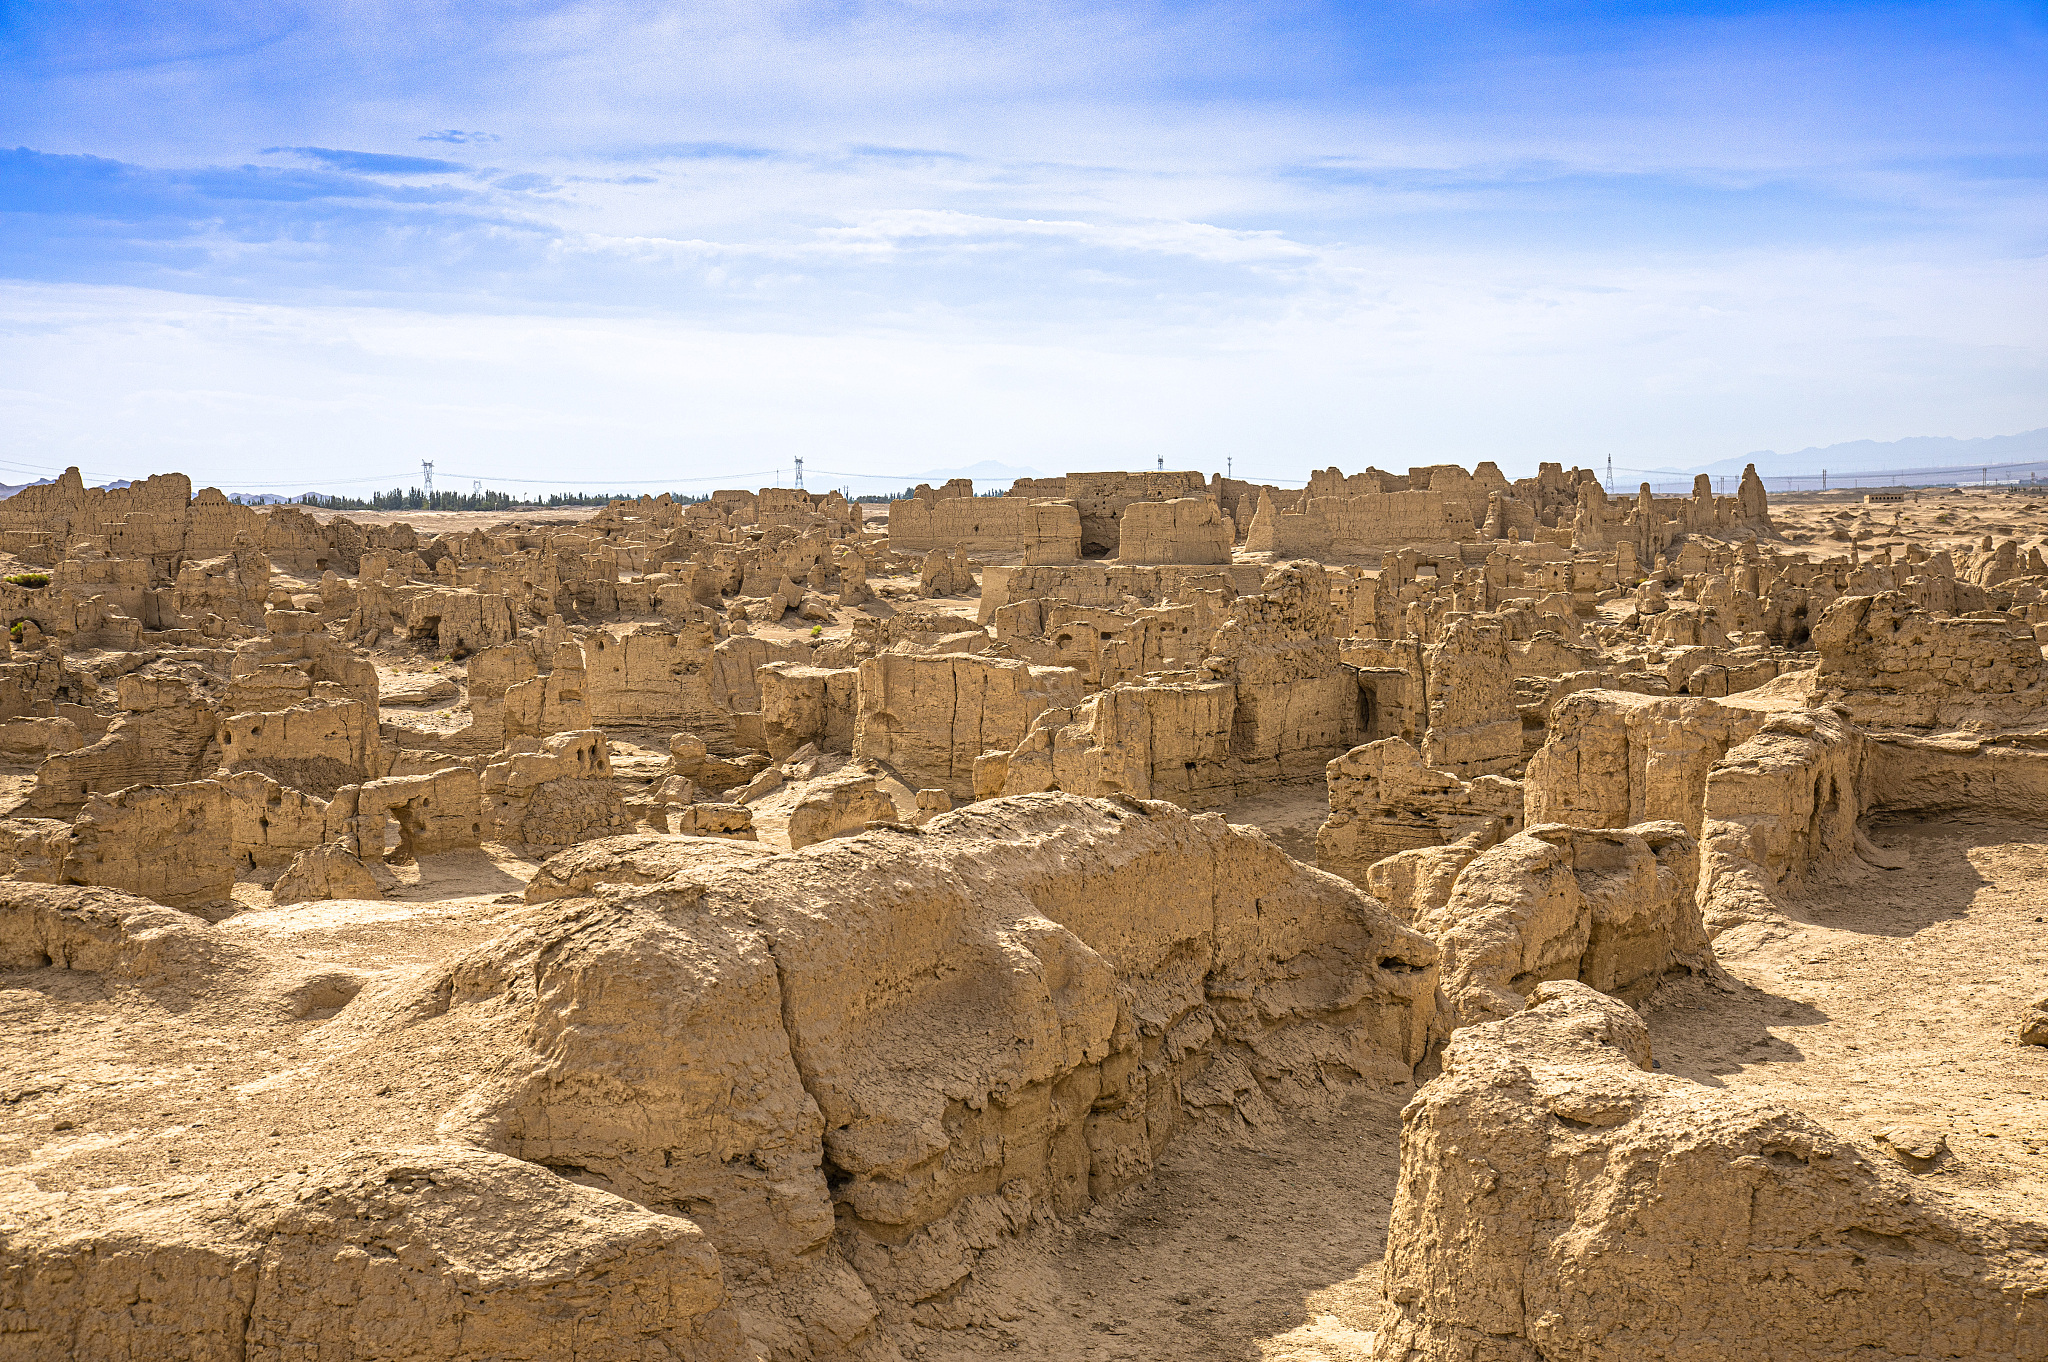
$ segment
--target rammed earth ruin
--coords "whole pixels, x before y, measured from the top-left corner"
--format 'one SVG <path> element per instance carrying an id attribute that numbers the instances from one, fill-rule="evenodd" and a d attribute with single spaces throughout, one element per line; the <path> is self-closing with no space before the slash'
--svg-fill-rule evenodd
<path id="1" fill-rule="evenodd" d="M 97 490 L 72 473 L 1 502 L 0 817 L 0 1359 L 470 1360 L 1283 1357 L 1301 1362 L 2048 1357 L 2048 894 L 2048 519 L 2016 494 L 1926 492 L 1877 512 L 1837 497 L 1771 505 L 1752 467 L 1731 494 L 1613 496 L 1582 468 L 1511 481 L 1486 463 L 1317 475 L 1292 490 L 1186 472 L 1067 474 L 984 495 L 960 481 L 875 508 L 789 488 L 616 502 L 589 516 L 359 518 L 238 505 L 175 474 Z"/>

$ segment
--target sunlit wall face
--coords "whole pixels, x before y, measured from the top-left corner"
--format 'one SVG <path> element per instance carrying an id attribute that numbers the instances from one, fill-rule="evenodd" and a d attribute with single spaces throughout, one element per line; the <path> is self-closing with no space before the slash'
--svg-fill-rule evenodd
<path id="1" fill-rule="evenodd" d="M 613 485 L 768 481 L 801 453 L 835 485 L 991 461 L 1049 472 L 1153 463 L 1296 480 L 1314 466 L 1497 460 L 1512 476 L 1546 460 L 1680 468 L 1842 440 L 1996 435 L 2048 425 L 2042 181 L 2048 50 L 2039 6 L 1739 5 L 597 5 L 9 6 L 1 14 L 0 239 L 0 482 L 76 463 L 97 480 L 177 467 L 225 487 L 390 485 L 424 458 L 485 479 L 599 477 Z"/>

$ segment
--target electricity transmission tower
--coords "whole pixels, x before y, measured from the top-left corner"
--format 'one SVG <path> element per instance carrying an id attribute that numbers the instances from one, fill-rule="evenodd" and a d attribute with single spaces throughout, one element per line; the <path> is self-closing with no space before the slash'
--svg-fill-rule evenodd
<path id="1" fill-rule="evenodd" d="M 433 476 L 434 462 L 430 460 L 422 460 L 423 478 L 423 488 L 426 498 L 431 500 L 433 493 Z"/>
<path id="2" fill-rule="evenodd" d="M 803 459 L 800 455 L 794 458 L 794 487 L 800 490 L 804 488 L 803 473 Z"/>

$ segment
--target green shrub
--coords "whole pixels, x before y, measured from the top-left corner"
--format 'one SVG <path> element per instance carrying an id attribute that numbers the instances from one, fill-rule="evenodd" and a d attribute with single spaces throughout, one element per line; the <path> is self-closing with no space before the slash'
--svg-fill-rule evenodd
<path id="1" fill-rule="evenodd" d="M 45 587 L 50 583 L 49 575 L 38 573 L 19 573 L 6 576 L 4 580 L 10 584 L 30 588 L 40 588 Z"/>

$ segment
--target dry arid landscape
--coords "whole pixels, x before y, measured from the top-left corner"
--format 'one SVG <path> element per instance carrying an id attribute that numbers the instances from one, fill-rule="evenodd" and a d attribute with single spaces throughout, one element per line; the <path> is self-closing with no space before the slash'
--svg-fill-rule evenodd
<path id="1" fill-rule="evenodd" d="M 1301 489 L 1162 470 L 948 484 L 883 504 L 781 487 L 541 513 L 349 513 L 240 505 L 175 473 L 101 490 L 71 473 L 0 502 L 0 796 L 0 1362 L 712 1362 L 1017 1358 L 1589 1362 L 2048 1358 L 2048 490 L 1996 486 L 1767 495 L 1753 468 L 1730 494 L 1609 494 L 1593 472 L 1551 464 L 1518 481 L 1488 464 L 1318 473 Z"/>

